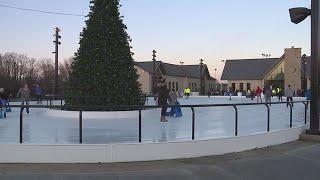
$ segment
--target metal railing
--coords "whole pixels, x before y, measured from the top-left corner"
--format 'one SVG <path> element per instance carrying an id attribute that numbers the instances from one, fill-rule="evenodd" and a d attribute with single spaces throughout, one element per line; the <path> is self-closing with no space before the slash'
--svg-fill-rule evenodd
<path id="1" fill-rule="evenodd" d="M 270 132 L 270 105 L 281 104 L 287 104 L 290 108 L 290 118 L 289 127 L 292 128 L 293 126 L 293 104 L 302 103 L 304 104 L 304 124 L 307 124 L 307 120 L 308 106 L 311 101 L 294 101 L 289 103 L 285 102 L 261 103 L 248 103 L 226 104 L 213 104 L 191 105 L 179 105 L 179 107 L 184 108 L 190 108 L 192 113 L 192 130 L 191 134 L 192 140 L 195 140 L 195 129 L 196 123 L 195 108 L 216 107 L 233 107 L 235 112 L 234 131 L 234 135 L 238 137 L 238 119 L 239 113 L 238 106 L 255 106 L 260 105 L 266 107 L 267 113 L 266 132 Z M 142 111 L 149 109 L 158 109 L 164 107 L 174 107 L 176 106 L 171 106 L 120 106 L 116 107 L 100 106 L 68 106 L 74 111 L 79 112 L 79 143 L 82 144 L 83 142 L 83 112 L 86 111 L 113 111 L 119 109 L 136 109 L 139 113 L 139 119 L 138 123 L 139 129 L 139 138 L 138 140 L 141 144 L 142 140 Z M 28 108 L 46 108 L 63 109 L 67 107 L 65 106 L 52 105 L 52 101 L 50 104 L 44 105 L 29 105 Z M 20 135 L 19 142 L 23 144 L 23 113 L 20 109 Z M 11 105 L 11 108 L 27 108 L 27 105 Z"/>

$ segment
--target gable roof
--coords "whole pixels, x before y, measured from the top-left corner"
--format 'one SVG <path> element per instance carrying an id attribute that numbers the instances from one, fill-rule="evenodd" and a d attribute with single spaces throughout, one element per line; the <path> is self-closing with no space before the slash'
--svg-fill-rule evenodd
<path id="1" fill-rule="evenodd" d="M 221 80 L 260 80 L 264 79 L 267 74 L 281 62 L 284 57 L 284 55 L 280 58 L 271 58 L 249 59 L 227 60 L 225 64 L 224 70 L 222 75 Z"/>
<path id="2" fill-rule="evenodd" d="M 162 61 L 157 61 L 156 64 L 156 69 L 160 68 L 163 69 L 164 72 L 163 73 L 168 76 L 183 77 L 196 78 L 200 78 L 200 65 L 178 65 L 166 63 L 160 62 Z M 152 61 L 148 61 L 146 62 L 135 62 L 135 65 L 141 68 L 150 73 L 154 72 L 153 71 L 153 63 Z M 206 73 L 209 78 L 215 79 L 211 77 L 206 65 L 204 63 L 203 68 L 203 72 L 201 73 Z"/>
<path id="3" fill-rule="evenodd" d="M 151 61 L 148 61 L 144 62 L 134 62 L 134 66 L 135 65 L 144 70 L 150 73 L 154 72 L 153 71 L 153 62 Z M 162 62 L 160 61 L 156 61 L 156 67 L 155 67 L 157 70 Z"/>

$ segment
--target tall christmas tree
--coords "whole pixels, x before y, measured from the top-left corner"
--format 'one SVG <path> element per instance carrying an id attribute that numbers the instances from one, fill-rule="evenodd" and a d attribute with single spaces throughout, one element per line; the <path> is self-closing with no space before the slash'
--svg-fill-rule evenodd
<path id="1" fill-rule="evenodd" d="M 124 24 L 119 12 L 119 0 L 92 0 L 90 3 L 90 12 L 85 27 L 80 35 L 80 47 L 75 55 L 74 61 L 72 65 L 72 72 L 67 86 L 66 101 L 66 105 L 75 105 L 114 106 L 139 105 L 143 104 L 143 99 L 142 92 L 140 88 L 141 85 L 138 81 L 137 71 L 134 67 L 134 62 L 132 56 L 130 44 L 131 40 L 126 31 L 127 27 Z M 80 101 L 76 97 L 82 97 Z"/>

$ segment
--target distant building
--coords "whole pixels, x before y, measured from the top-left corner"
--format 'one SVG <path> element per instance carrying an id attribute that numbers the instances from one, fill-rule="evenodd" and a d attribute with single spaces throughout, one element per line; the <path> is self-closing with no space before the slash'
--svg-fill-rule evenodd
<path id="1" fill-rule="evenodd" d="M 178 65 L 166 63 L 157 60 L 156 64 L 156 68 L 155 75 L 156 79 L 166 78 L 167 88 L 171 90 L 173 89 L 176 91 L 183 92 L 184 89 L 188 87 L 190 88 L 192 92 L 200 92 L 200 65 Z M 153 64 L 151 60 L 146 62 L 135 62 L 135 67 L 139 76 L 139 81 L 142 85 L 143 92 L 147 94 L 152 92 L 152 86 Z M 201 74 L 204 80 L 205 92 L 211 89 L 214 90 L 217 88 L 217 80 L 212 77 L 211 76 L 206 65 L 204 63 L 203 69 Z"/>
<path id="2" fill-rule="evenodd" d="M 301 48 L 296 48 L 292 47 L 292 48 L 285 49 L 284 54 L 279 58 L 269 58 L 249 59 L 227 60 L 225 66 L 221 79 L 228 81 L 228 87 L 230 87 L 234 90 L 243 91 L 256 89 L 258 86 L 263 87 L 266 85 L 270 85 L 284 89 L 290 84 L 295 90 L 302 89 L 303 74 L 304 66 L 302 65 Z M 310 76 L 310 56 L 305 59 L 307 63 L 306 68 L 306 77 L 309 78 Z"/>

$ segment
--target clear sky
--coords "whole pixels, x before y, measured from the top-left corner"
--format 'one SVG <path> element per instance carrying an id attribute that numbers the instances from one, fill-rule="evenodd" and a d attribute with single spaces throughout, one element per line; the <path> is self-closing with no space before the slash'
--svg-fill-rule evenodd
<path id="1" fill-rule="evenodd" d="M 199 63 L 199 59 L 204 59 L 211 72 L 212 76 L 216 76 L 213 69 L 218 68 L 217 75 L 219 79 L 223 66 L 222 59 L 259 58 L 264 53 L 270 53 L 274 57 L 280 57 L 283 53 L 284 49 L 293 46 L 303 48 L 303 53 L 310 54 L 310 18 L 298 25 L 291 24 L 288 9 L 299 6 L 310 7 L 310 0 L 179 0 L 121 0 L 121 12 L 128 27 L 128 32 L 133 40 L 132 44 L 135 61 L 151 61 L 153 48 L 158 51 L 158 60 L 176 64 L 182 61 L 186 64 L 192 64 Z M 54 58 L 53 34 L 53 28 L 57 26 L 62 29 L 62 44 L 60 48 L 60 59 L 64 59 L 72 56 L 79 46 L 79 34 L 84 26 L 85 17 L 76 17 L 34 13 L 0 7 L 0 53 L 11 52 L 23 53 L 31 57 L 42 58 Z M 89 0 L 0 0 L 0 4 L 28 8 L 86 15 L 89 11 Z"/>

